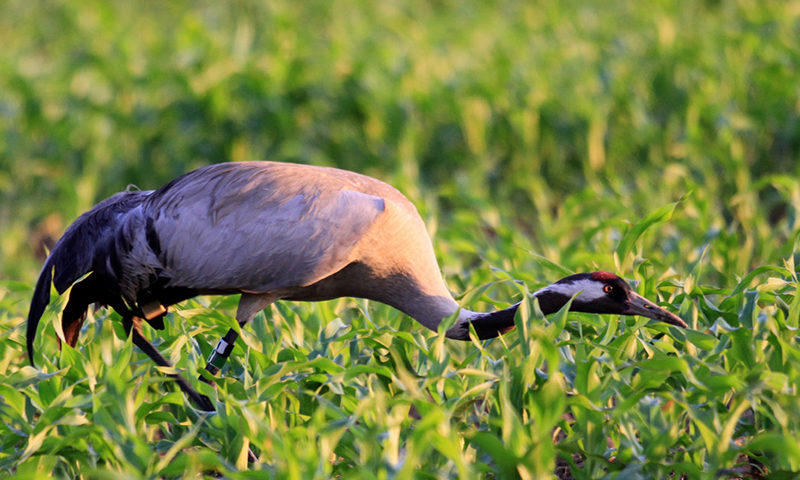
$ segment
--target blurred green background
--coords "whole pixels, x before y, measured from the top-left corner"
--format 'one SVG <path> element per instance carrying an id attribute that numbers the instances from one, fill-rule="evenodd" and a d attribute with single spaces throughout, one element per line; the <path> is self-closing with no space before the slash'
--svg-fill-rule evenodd
<path id="1" fill-rule="evenodd" d="M 800 344 L 800 284 L 797 278 L 800 194 L 800 1 L 607 2 L 603 1 L 239 1 L 5 0 L 0 3 L 0 377 L 0 468 L 25 478 L 50 472 L 63 477 L 200 477 L 210 471 L 240 479 L 266 473 L 275 478 L 550 478 L 555 471 L 561 478 L 717 478 L 738 464 L 793 479 L 800 470 Z M 149 360 L 125 341 L 115 314 L 91 314 L 76 349 L 57 350 L 53 325 L 63 298 L 47 310 L 37 338 L 39 371 L 26 366 L 22 332 L 27 306 L 46 249 L 76 217 L 102 199 L 131 185 L 148 190 L 209 162 L 259 159 L 335 166 L 373 175 L 394 185 L 414 202 L 428 225 L 446 280 L 462 304 L 476 310 L 506 306 L 568 272 L 607 268 L 632 281 L 637 291 L 684 317 L 693 330 L 678 331 L 637 318 L 572 314 L 543 320 L 524 304 L 516 333 L 482 344 L 446 342 L 392 309 L 371 302 L 344 300 L 315 304 L 278 302 L 246 328 L 216 391 L 227 409 L 204 423 Z M 180 370 L 193 373 L 231 321 L 235 297 L 187 301 L 167 316 L 167 330 L 148 334 Z M 247 465 L 247 445 L 258 451 L 259 464 Z"/>
<path id="2" fill-rule="evenodd" d="M 574 268 L 591 263 L 613 269 L 610 252 L 629 221 L 692 192 L 674 220 L 648 244 L 661 267 L 684 267 L 710 242 L 708 275 L 718 282 L 764 262 L 775 262 L 791 253 L 796 230 L 800 139 L 800 2 L 515 2 L 379 2 L 363 1 L 257 2 L 6 1 L 0 6 L 0 270 L 6 278 L 32 281 L 42 261 L 34 258 L 42 239 L 55 239 L 75 217 L 101 199 L 132 184 L 149 190 L 194 167 L 221 161 L 263 159 L 331 165 L 379 176 L 409 195 L 444 240 L 451 230 L 467 241 L 437 247 L 464 250 L 449 264 L 455 271 L 477 262 L 497 236 Z M 737 256 L 716 255 L 722 246 L 739 250 Z"/>

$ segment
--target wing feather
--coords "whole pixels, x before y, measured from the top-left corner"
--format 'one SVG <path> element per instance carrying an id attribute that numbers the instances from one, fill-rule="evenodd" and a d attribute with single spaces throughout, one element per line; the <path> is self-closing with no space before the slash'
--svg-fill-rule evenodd
<path id="1" fill-rule="evenodd" d="M 189 286 L 202 289 L 234 289 L 262 292 L 283 288 L 309 285 L 336 272 L 348 264 L 354 247 L 385 209 L 383 193 L 393 194 L 385 189 L 395 190 L 382 182 L 349 172 L 288 164 L 249 162 L 217 165 L 181 177 L 153 195 L 146 212 L 151 216 L 161 249 L 160 259 L 172 286 Z"/>

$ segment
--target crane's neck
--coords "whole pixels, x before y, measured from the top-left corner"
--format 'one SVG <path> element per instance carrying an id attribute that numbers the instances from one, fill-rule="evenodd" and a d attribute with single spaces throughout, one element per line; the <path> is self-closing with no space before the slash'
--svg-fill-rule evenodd
<path id="1" fill-rule="evenodd" d="M 475 329 L 479 339 L 488 339 L 504 334 L 515 327 L 514 319 L 520 303 L 516 303 L 508 308 L 488 313 L 473 312 L 465 309 L 460 309 L 457 324 L 447 331 L 447 337 L 457 339 L 468 340 L 470 325 Z M 560 292 L 546 287 L 532 294 L 537 298 L 540 309 L 545 316 L 557 312 L 566 304 L 570 297 Z"/>
<path id="2" fill-rule="evenodd" d="M 336 284 L 349 285 L 350 291 L 336 293 L 373 299 L 392 306 L 412 317 L 427 328 L 436 331 L 445 318 L 458 312 L 457 323 L 445 333 L 448 338 L 468 340 L 470 327 L 474 328 L 480 339 L 492 338 L 507 332 L 515 327 L 514 317 L 519 307 L 519 303 L 498 311 L 486 313 L 476 312 L 461 308 L 448 292 L 444 284 L 424 289 L 416 286 L 416 282 L 409 282 L 407 277 L 401 276 L 398 281 L 393 276 L 377 277 L 370 271 L 358 271 L 359 265 L 355 264 L 338 274 L 340 280 L 346 280 L 349 273 L 356 272 L 355 278 L 372 277 L 375 281 L 367 282 L 345 281 Z M 570 296 L 554 284 L 539 290 L 533 294 L 538 300 L 541 311 L 546 315 L 557 312 L 566 304 Z M 358 290 L 351 290 L 357 285 Z M 382 288 L 374 288 L 377 284 Z"/>
<path id="3" fill-rule="evenodd" d="M 493 338 L 508 332 L 515 327 L 514 318 L 517 310 L 520 304 L 518 303 L 504 309 L 493 312 L 485 313 L 474 312 L 464 309 L 460 310 L 458 319 L 456 324 L 446 332 L 446 337 L 461 340 L 469 340 L 470 325 L 474 329 L 479 339 L 484 339 Z"/>

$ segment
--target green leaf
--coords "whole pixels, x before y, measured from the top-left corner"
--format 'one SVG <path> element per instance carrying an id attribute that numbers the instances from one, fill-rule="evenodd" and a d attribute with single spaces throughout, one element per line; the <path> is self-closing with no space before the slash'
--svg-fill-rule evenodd
<path id="1" fill-rule="evenodd" d="M 648 229 L 657 224 L 665 222 L 670 220 L 677 206 L 683 199 L 663 206 L 651 212 L 638 222 L 632 225 L 625 233 L 619 243 L 615 251 L 617 256 L 621 262 L 627 263 L 628 253 L 632 250 L 635 243 Z"/>
<path id="2" fill-rule="evenodd" d="M 800 470 L 800 439 L 788 434 L 766 432 L 762 432 L 755 436 L 747 445 L 746 449 L 755 455 L 759 455 L 764 452 L 770 452 L 775 455 L 775 460 L 787 470 L 796 472 Z"/>
<path id="3" fill-rule="evenodd" d="M 688 329 L 684 329 L 680 331 L 686 336 L 687 340 L 699 348 L 710 351 L 714 348 L 718 341 L 714 336 L 694 330 Z"/>
<path id="4" fill-rule="evenodd" d="M 484 452 L 489 455 L 504 478 L 514 478 L 517 476 L 516 471 L 517 462 L 515 456 L 506 449 L 501 440 L 494 435 L 488 432 L 479 432 L 470 437 L 470 443 L 474 445 L 477 449 Z"/>

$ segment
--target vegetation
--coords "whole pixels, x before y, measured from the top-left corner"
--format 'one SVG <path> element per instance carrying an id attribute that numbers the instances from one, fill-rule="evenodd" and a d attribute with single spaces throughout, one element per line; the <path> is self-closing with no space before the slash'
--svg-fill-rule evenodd
<path id="1" fill-rule="evenodd" d="M 0 370 L 0 471 L 20 478 L 57 477 L 106 478 L 138 477 L 327 478 L 700 478 L 753 475 L 789 478 L 800 473 L 800 283 L 797 275 L 800 199 L 800 8 L 792 1 L 674 2 L 529 2 L 211 1 L 7 0 L 0 4 Z M 352 298 L 315 304 L 281 302 L 269 308 L 247 327 L 215 389 L 198 386 L 224 405 L 218 415 L 204 418 L 123 334 L 116 315 L 102 309 L 92 314 L 75 349 L 58 350 L 54 324 L 64 299 L 55 300 L 45 315 L 37 342 L 37 370 L 26 365 L 23 322 L 45 244 L 95 202 L 132 184 L 147 190 L 199 165 L 247 158 L 302 162 L 352 169 L 390 181 L 414 201 L 430 227 L 444 275 L 465 306 L 487 310 L 525 299 L 517 330 L 498 340 L 462 344 L 445 340 L 388 307 Z M 684 331 L 634 318 L 561 313 L 542 319 L 529 293 L 568 272 L 614 270 L 692 325 Z M 192 378 L 217 339 L 231 326 L 236 297 L 188 300 L 167 317 L 166 330 L 145 332 L 180 370 Z M 248 447 L 258 458 L 248 466 Z"/>

